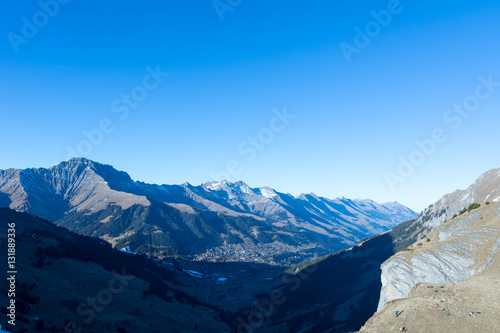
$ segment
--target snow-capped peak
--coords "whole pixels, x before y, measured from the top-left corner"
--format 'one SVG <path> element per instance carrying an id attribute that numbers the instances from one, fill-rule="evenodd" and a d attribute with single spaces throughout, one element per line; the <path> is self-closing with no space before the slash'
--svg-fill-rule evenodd
<path id="1" fill-rule="evenodd" d="M 225 180 L 217 182 L 215 181 L 205 183 L 204 186 L 205 188 L 210 190 L 215 191 L 221 190 L 223 186 L 226 182 Z"/>
<path id="2" fill-rule="evenodd" d="M 272 198 L 278 196 L 277 194 L 272 188 L 265 186 L 266 187 L 262 187 L 258 190 L 260 190 L 262 196 L 269 198 Z"/>

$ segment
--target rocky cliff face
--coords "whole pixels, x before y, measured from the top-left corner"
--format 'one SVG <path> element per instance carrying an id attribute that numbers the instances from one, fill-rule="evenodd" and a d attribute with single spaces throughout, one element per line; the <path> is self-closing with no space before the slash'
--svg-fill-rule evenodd
<path id="1" fill-rule="evenodd" d="M 429 241 L 418 242 L 393 256 L 382 265 L 382 280 L 383 286 L 378 311 L 365 325 L 360 332 L 387 332 L 396 331 L 403 326 L 410 332 L 500 332 L 500 324 L 498 320 L 500 288 L 500 203 L 492 200 L 490 204 L 481 203 L 481 207 L 438 225 L 429 236 Z M 401 316 L 395 317 L 395 310 L 400 312 Z"/>
<path id="2" fill-rule="evenodd" d="M 475 253 L 483 248 L 481 244 L 485 244 L 489 242 L 484 238 L 492 235 L 488 229 L 468 229 L 481 215 L 481 211 L 476 211 L 466 215 L 457 217 L 450 223 L 442 223 L 451 219 L 463 209 L 475 202 L 480 202 L 484 203 L 488 200 L 495 202 L 500 199 L 500 169 L 493 169 L 483 174 L 471 185 L 465 190 L 458 190 L 452 193 L 445 195 L 435 203 L 424 210 L 417 218 L 413 224 L 413 234 L 417 236 L 417 240 L 421 240 L 427 237 L 438 237 L 441 247 L 430 252 L 416 253 L 409 251 L 404 251 L 388 259 L 382 266 L 382 289 L 378 308 L 379 312 L 385 303 L 394 299 L 408 297 L 409 292 L 414 285 L 419 282 L 444 283 L 456 283 L 464 280 L 478 271 L 475 264 L 477 260 Z M 453 236 L 454 242 L 448 239 Z"/>
<path id="3" fill-rule="evenodd" d="M 473 202 L 483 202 L 489 200 L 491 201 L 500 196 L 500 167 L 486 172 L 479 177 L 476 181 L 465 190 L 457 190 L 451 193 L 445 195 L 435 203 L 423 210 L 416 222 L 421 222 L 429 230 L 439 225 L 445 220 L 452 218 L 456 214 L 458 215 L 459 211 Z"/>
<path id="4" fill-rule="evenodd" d="M 445 284 L 455 284 L 463 281 L 486 268 L 492 261 L 500 246 L 500 208 L 493 209 L 483 202 L 482 207 L 442 223 L 434 229 L 425 241 L 414 244 L 405 251 L 401 251 L 382 264 L 382 289 L 378 307 L 378 311 L 382 310 L 386 303 L 396 299 L 408 297 L 412 288 L 418 283 Z"/>
<path id="5" fill-rule="evenodd" d="M 412 255 L 407 251 L 395 255 L 382 264 L 382 289 L 379 302 L 378 311 L 382 309 L 385 303 L 394 299 L 408 297 L 411 288 L 418 282 L 447 283 L 461 282 L 478 271 L 472 263 L 476 261 L 473 252 L 480 246 L 474 242 L 484 242 L 483 236 L 485 231 L 475 230 L 476 234 L 471 238 L 470 249 L 463 248 L 458 239 L 458 243 L 443 243 L 443 247 L 437 252 L 423 253 Z M 452 219 L 456 215 L 464 208 L 475 202 L 483 202 L 483 206 L 487 200 L 494 202 L 500 199 L 500 169 L 493 169 L 483 174 L 471 185 L 465 190 L 459 190 L 445 195 L 435 203 L 426 208 L 415 220 L 411 226 L 412 230 L 406 234 L 412 233 L 416 240 L 425 239 L 430 233 L 434 234 L 439 233 L 440 241 L 444 241 L 452 235 L 459 236 L 458 230 L 464 230 L 473 223 L 480 213 L 475 212 L 465 216 L 460 216 L 450 224 L 443 224 L 444 221 Z M 462 235 L 466 238 L 472 236 L 471 232 Z M 439 230 L 432 231 L 439 226 Z"/>
<path id="6" fill-rule="evenodd" d="M 450 219 L 454 216 L 459 214 L 462 209 L 467 207 L 474 202 L 480 202 L 500 200 L 500 167 L 486 172 L 479 177 L 476 181 L 465 190 L 457 190 L 451 193 L 445 195 L 435 203 L 423 210 L 413 222 L 405 225 L 405 230 L 401 231 L 404 240 L 413 240 L 415 241 L 423 239 L 429 235 L 435 227 L 439 226 L 444 221 Z"/>

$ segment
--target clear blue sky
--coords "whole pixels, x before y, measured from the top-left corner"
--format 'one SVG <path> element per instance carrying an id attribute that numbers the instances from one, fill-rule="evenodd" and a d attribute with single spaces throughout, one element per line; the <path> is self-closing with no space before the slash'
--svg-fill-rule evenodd
<path id="1" fill-rule="evenodd" d="M 213 1 L 74 1 L 48 9 L 54 17 L 43 13 L 37 1 L 3 1 L 0 7 L 0 169 L 50 166 L 68 158 L 68 147 L 76 151 L 86 139 L 82 131 L 93 131 L 103 121 L 114 130 L 97 137 L 85 157 L 128 171 L 134 179 L 148 182 L 174 184 L 187 181 L 195 185 L 211 180 L 210 174 L 226 169 L 229 161 L 234 160 L 239 164 L 230 180 L 243 180 L 253 187 L 267 185 L 295 195 L 304 192 L 330 197 L 370 198 L 380 202 L 397 200 L 415 210 L 421 210 L 445 193 L 468 186 L 481 172 L 500 166 L 500 87 L 496 87 L 461 124 L 443 119 L 447 109 L 475 94 L 479 75 L 500 82 L 499 2 L 495 0 L 469 1 L 401 1 L 388 23 L 369 33 L 374 37 L 347 61 L 340 45 L 355 45 L 356 27 L 364 31 L 374 19 L 370 12 L 392 8 L 388 1 L 298 1 L 246 0 L 222 13 L 214 8 Z M 413 141 L 430 138 L 434 128 L 442 128 L 448 138 L 407 177 L 391 189 L 386 180 L 386 171 L 397 175 L 400 155 L 407 158 L 418 148 Z M 144 92 L 143 78 L 151 89 L 157 83 L 148 76 L 147 67 L 170 73 L 124 117 L 122 94 Z M 285 128 L 275 121 L 272 141 L 268 128 L 274 117 L 273 109 L 284 110 L 295 116 Z M 260 134 L 266 143 L 258 143 L 263 150 L 255 153 L 247 137 Z M 38 26 L 36 33 L 28 27 L 35 22 Z"/>

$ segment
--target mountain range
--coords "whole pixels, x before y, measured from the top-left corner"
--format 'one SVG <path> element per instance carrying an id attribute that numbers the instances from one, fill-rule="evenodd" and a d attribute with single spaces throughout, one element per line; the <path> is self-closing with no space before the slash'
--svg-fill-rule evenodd
<path id="1" fill-rule="evenodd" d="M 173 224 L 195 228 L 204 223 L 208 229 L 219 223 L 225 223 L 219 230 L 242 230 L 253 238 L 255 231 L 269 234 L 281 232 L 273 214 L 264 217 L 249 209 L 236 209 L 238 201 L 244 208 L 265 192 L 271 201 L 288 196 L 267 188 L 242 190 L 244 183 L 215 182 L 199 185 L 151 185 L 132 181 L 127 174 L 88 160 L 74 159 L 49 169 L 8 170 L 0 171 L 1 204 L 18 210 L 59 213 L 51 222 L 6 208 L 0 209 L 0 234 L 6 234 L 7 223 L 16 223 L 17 262 L 20 270 L 19 327 L 50 330 L 70 325 L 97 332 L 159 331 L 250 332 L 352 332 L 360 329 L 364 332 L 388 332 L 404 327 L 412 331 L 498 331 L 498 253 L 500 249 L 500 168 L 483 173 L 469 188 L 445 195 L 414 218 L 399 224 L 390 230 L 362 240 L 350 248 L 290 267 L 274 266 L 252 262 L 224 263 L 166 258 L 162 259 L 117 251 L 101 239 L 82 236 L 55 225 L 76 225 L 79 232 L 92 234 L 116 219 L 114 227 L 126 242 L 125 247 L 134 249 L 128 231 L 141 233 L 146 249 L 160 243 L 155 238 Z M 114 301 L 93 312 L 95 317 L 90 320 L 89 296 L 100 295 L 112 279 L 125 279 L 116 275 L 121 269 L 134 279 L 126 292 L 113 294 Z M 295 227 L 287 246 L 313 245 L 321 235 L 300 226 L 302 219 L 283 220 Z M 173 202 L 157 200 L 146 188 L 168 188 Z M 204 237 L 179 233 L 174 236 L 189 236 L 191 240 L 218 239 L 208 231 Z M 258 234 L 252 241 L 261 245 L 277 246 L 278 242 L 268 243 Z M 297 218 L 298 207 L 282 204 L 284 209 Z M 193 195 L 174 195 L 172 191 L 190 188 Z M 320 201 L 330 203 L 335 200 L 320 198 L 314 203 L 306 203 L 318 207 Z M 175 239 L 178 250 L 184 244 Z M 402 313 L 398 318 L 394 314 L 395 309 Z M 8 288 L 5 279 L 0 288 Z M 61 207 L 60 212 L 49 207 Z M 294 198 L 300 202 L 302 195 Z"/>
<path id="2" fill-rule="evenodd" d="M 113 167 L 81 158 L 75 158 L 50 168 L 12 169 L 0 170 L 0 207 L 7 207 L 22 212 L 27 212 L 84 235 L 102 238 L 116 247 L 157 256 L 185 256 L 199 260 L 245 260 L 288 264 L 328 253 L 352 246 L 361 239 L 387 231 L 402 222 L 414 218 L 417 214 L 403 205 L 396 202 L 381 204 L 368 200 L 340 198 L 330 199 L 319 197 L 312 193 L 295 196 L 279 192 L 269 187 L 252 188 L 243 182 L 209 182 L 196 186 L 186 183 L 179 185 L 156 185 L 132 180 L 128 174 Z"/>
<path id="3" fill-rule="evenodd" d="M 389 231 L 362 241 L 351 248 L 291 267 L 284 274 L 284 283 L 268 294 L 283 292 L 288 303 L 279 307 L 257 333 L 282 329 L 305 328 L 300 332 L 356 332 L 377 310 L 385 312 L 383 322 L 376 315 L 374 321 L 363 332 L 387 332 L 400 327 L 394 319 L 395 301 L 409 297 L 413 288 L 421 283 L 434 284 L 450 284 L 461 283 L 487 269 L 500 248 L 500 221 L 498 217 L 500 210 L 500 168 L 483 173 L 466 190 L 457 190 L 443 196 L 436 202 L 425 209 L 415 218 L 400 224 Z M 425 322 L 426 330 L 414 325 L 412 331 L 419 332 L 433 331 L 434 322 Z M 420 321 L 426 321 L 425 309 L 419 309 Z M 449 330 L 445 324 L 439 322 L 442 333 Z M 428 298 L 426 308 L 441 301 L 433 301 Z M 478 205 L 486 208 L 467 210 Z M 412 314 L 415 324 L 419 319 Z M 490 290 L 498 287 L 489 285 Z M 461 327 L 458 320 L 455 327 Z M 471 332 L 464 330 L 455 330 L 462 332 Z"/>

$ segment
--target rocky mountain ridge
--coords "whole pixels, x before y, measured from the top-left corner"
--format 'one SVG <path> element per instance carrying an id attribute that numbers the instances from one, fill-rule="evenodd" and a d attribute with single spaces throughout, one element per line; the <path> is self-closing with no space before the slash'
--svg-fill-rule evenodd
<path id="1" fill-rule="evenodd" d="M 387 260 L 382 266 L 382 280 L 383 286 L 379 303 L 378 310 L 381 310 L 385 303 L 397 298 L 406 298 L 414 285 L 419 282 L 446 283 L 455 283 L 460 282 L 477 272 L 477 268 L 473 268 L 471 262 L 476 260 L 468 255 L 480 249 L 485 237 L 495 234 L 493 230 L 472 229 L 468 233 L 469 238 L 465 237 L 457 243 L 443 243 L 443 248 L 435 253 L 425 253 L 410 257 L 412 264 L 408 264 L 409 251 L 399 253 Z M 472 212 L 464 216 L 459 213 L 474 203 L 482 203 L 484 208 L 489 199 L 493 203 L 500 201 L 500 169 L 494 169 L 484 173 L 478 177 L 476 181 L 465 190 L 458 190 L 444 196 L 434 204 L 425 209 L 415 220 L 417 241 L 428 238 L 432 239 L 433 235 L 438 235 L 439 241 L 443 242 L 452 235 L 458 236 L 459 232 L 465 233 L 466 228 L 473 224 L 481 214 L 482 210 Z M 460 241 L 465 241 L 469 248 L 463 248 Z"/>
<path id="2" fill-rule="evenodd" d="M 495 241 L 497 227 L 483 225 L 473 232 L 463 230 L 463 226 L 486 222 L 487 217 L 483 215 L 477 217 L 481 209 L 489 209 L 500 202 L 497 195 L 500 184 L 498 178 L 499 168 L 484 173 L 466 190 L 459 190 L 444 196 L 436 203 L 428 207 L 416 218 L 400 224 L 389 231 L 361 241 L 354 247 L 310 262 L 305 262 L 289 269 L 290 281 L 301 279 L 293 293 L 284 288 L 285 295 L 292 305 L 267 323 L 267 327 L 279 328 L 296 326 L 309 327 L 302 332 L 351 332 L 356 331 L 384 304 L 393 304 L 394 297 L 407 297 L 412 287 L 422 279 L 436 283 L 453 283 L 461 281 L 482 270 L 487 271 L 494 257 L 493 253 L 500 247 L 500 241 Z M 409 256 L 428 246 L 439 243 L 440 239 L 449 242 L 437 251 L 419 254 L 413 257 L 418 266 L 412 265 Z M 473 202 L 482 202 L 480 209 L 459 215 L 465 209 Z M 388 326 L 380 325 L 375 331 L 371 325 L 366 332 L 389 332 Z M 392 320 L 396 308 L 391 306 L 392 311 L 381 311 Z M 465 244 L 460 244 L 455 237 L 462 233 Z M 423 330 L 413 327 L 412 332 L 430 332 L 434 329 Z M 303 308 L 316 308 L 315 312 L 306 312 Z M 436 237 L 433 232 L 437 225 L 440 228 Z M 400 327 L 393 326 L 394 331 L 398 331 Z M 480 253 L 481 260 L 475 260 Z M 490 205 L 486 205 L 486 200 L 490 200 Z M 421 314 L 421 318 L 426 318 L 425 314 Z M 427 269 L 425 262 L 431 266 Z M 448 221 L 443 221 L 449 216 Z"/>
<path id="3" fill-rule="evenodd" d="M 409 331 L 460 332 L 470 332 L 474 331 L 495 332 L 500 330 L 497 314 L 500 310 L 500 306 L 497 300 L 500 296 L 500 281 L 498 277 L 500 273 L 500 203 L 492 201 L 488 204 L 482 202 L 481 207 L 446 221 L 435 228 L 425 241 L 416 243 L 393 256 L 382 265 L 382 289 L 377 313 L 366 324 L 360 332 L 385 332 L 403 327 Z M 403 313 L 396 318 L 394 314 L 396 310 Z"/>
<path id="4" fill-rule="evenodd" d="M 47 169 L 43 168 L 22 170 L 10 169 L 0 171 L 0 206 L 36 215 L 83 234 L 106 239 L 115 245 L 153 254 L 201 254 L 212 249 L 223 253 L 222 258 L 229 252 L 235 260 L 241 257 L 238 252 L 266 244 L 290 252 L 305 250 L 299 257 L 312 255 L 312 249 L 317 248 L 316 255 L 324 254 L 354 245 L 360 239 L 383 232 L 415 216 L 415 212 L 398 203 L 379 204 L 370 200 L 352 200 L 344 198 L 329 199 L 310 194 L 303 194 L 296 197 L 282 193 L 268 187 L 252 188 L 243 182 L 209 182 L 196 187 L 188 183 L 180 185 L 159 185 L 133 181 L 129 175 L 112 167 L 81 158 L 76 158 Z M 262 255 L 266 257 L 266 249 L 258 249 Z"/>

